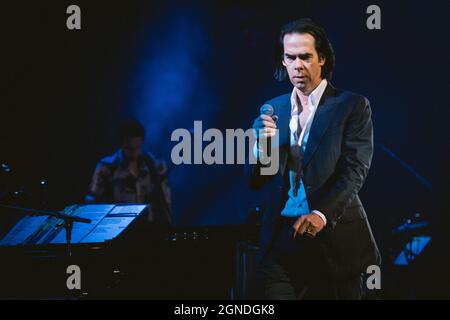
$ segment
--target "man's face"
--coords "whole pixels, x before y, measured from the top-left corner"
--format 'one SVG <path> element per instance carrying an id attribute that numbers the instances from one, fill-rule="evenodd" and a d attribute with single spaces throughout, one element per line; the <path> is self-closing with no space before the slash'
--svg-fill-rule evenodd
<path id="1" fill-rule="evenodd" d="M 286 67 L 291 83 L 304 94 L 308 94 L 315 89 L 322 79 L 321 76 L 321 70 L 325 62 L 325 58 L 319 58 L 318 54 L 315 48 L 315 40 L 313 36 L 307 33 L 293 33 L 285 35 L 283 41 L 284 51 L 282 64 Z"/>
<path id="2" fill-rule="evenodd" d="M 141 137 L 132 137 L 124 139 L 124 140 L 122 144 L 122 150 L 124 155 L 126 159 L 131 160 L 135 160 L 140 156 L 142 155 L 143 138 Z"/>

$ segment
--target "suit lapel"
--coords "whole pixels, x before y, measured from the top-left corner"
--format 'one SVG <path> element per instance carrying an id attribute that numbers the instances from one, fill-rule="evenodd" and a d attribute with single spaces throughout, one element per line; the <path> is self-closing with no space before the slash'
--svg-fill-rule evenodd
<path id="1" fill-rule="evenodd" d="M 337 109 L 336 107 L 335 88 L 329 83 L 320 101 L 314 116 L 305 150 L 303 162 L 302 166 L 304 167 L 308 164 L 317 148 L 323 135 L 328 127 Z"/>

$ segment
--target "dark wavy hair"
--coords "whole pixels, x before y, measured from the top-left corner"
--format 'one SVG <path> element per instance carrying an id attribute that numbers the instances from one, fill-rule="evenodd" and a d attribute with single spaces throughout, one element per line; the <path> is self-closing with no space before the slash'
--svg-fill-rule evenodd
<path id="1" fill-rule="evenodd" d="M 127 119 L 123 121 L 122 121 L 119 126 L 117 130 L 117 134 L 118 138 L 121 143 L 124 142 L 125 139 L 137 137 L 145 138 L 145 130 L 143 126 L 138 120 L 132 119 Z"/>
<path id="2" fill-rule="evenodd" d="M 288 80 L 288 75 L 286 69 L 282 63 L 284 52 L 284 48 L 283 39 L 286 34 L 299 33 L 307 33 L 314 37 L 315 41 L 315 48 L 320 58 L 325 58 L 325 63 L 322 67 L 321 74 L 322 79 L 331 80 L 332 74 L 335 64 L 335 55 L 331 44 L 327 37 L 323 28 L 308 18 L 302 18 L 285 24 L 281 30 L 275 50 L 276 68 L 274 75 L 275 79 L 279 81 Z"/>

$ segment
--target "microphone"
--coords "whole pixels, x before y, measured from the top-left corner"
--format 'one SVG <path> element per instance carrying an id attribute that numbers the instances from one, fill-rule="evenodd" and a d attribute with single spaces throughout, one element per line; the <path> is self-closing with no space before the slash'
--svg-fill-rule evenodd
<path id="1" fill-rule="evenodd" d="M 5 173 L 10 173 L 11 171 L 11 169 L 9 165 L 5 162 L 2 162 L 0 168 L 1 166 L 1 171 L 3 171 Z"/>
<path id="2" fill-rule="evenodd" d="M 272 105 L 269 104 L 265 104 L 261 106 L 260 110 L 260 114 L 262 114 L 270 116 L 275 122 L 278 120 L 278 116 L 276 115 L 274 115 L 274 109 Z M 267 154 L 270 158 L 271 154 L 271 140 L 270 136 L 267 140 L 267 144 L 268 152 Z M 258 152 L 258 156 L 257 161 L 259 157 L 259 153 Z M 259 144 L 259 140 L 257 143 Z"/>
<path id="3" fill-rule="evenodd" d="M 276 115 L 274 115 L 274 109 L 272 105 L 268 104 L 263 104 L 260 109 L 260 113 L 263 114 L 270 116 L 276 122 L 278 120 L 278 116 Z"/>

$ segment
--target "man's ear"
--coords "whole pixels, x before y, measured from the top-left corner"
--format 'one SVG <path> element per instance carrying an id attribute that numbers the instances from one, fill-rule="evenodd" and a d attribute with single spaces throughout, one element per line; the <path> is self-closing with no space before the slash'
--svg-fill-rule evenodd
<path id="1" fill-rule="evenodd" d="M 319 56 L 319 65 L 323 67 L 326 61 L 326 58 L 323 56 Z"/>

